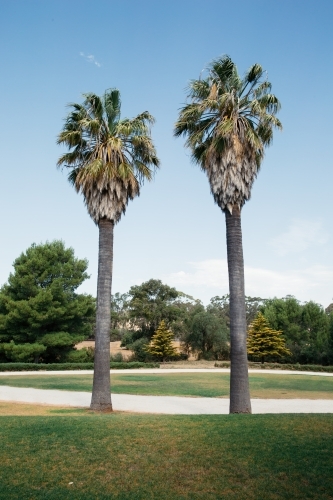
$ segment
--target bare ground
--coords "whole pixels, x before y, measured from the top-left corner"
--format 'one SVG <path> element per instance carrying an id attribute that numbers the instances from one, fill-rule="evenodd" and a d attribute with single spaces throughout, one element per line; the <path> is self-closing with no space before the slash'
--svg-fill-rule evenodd
<path id="1" fill-rule="evenodd" d="M 124 359 L 128 359 L 134 354 L 133 351 L 120 347 L 121 341 L 115 341 L 110 343 L 110 352 L 113 356 L 118 353 L 121 353 Z M 195 356 L 190 355 L 188 363 L 185 361 L 183 366 L 182 362 L 178 362 L 171 364 L 168 363 L 166 367 L 170 367 L 170 368 L 174 367 L 185 368 L 191 366 L 187 364 L 193 362 L 198 363 L 195 360 Z M 94 348 L 95 346 L 95 341 L 84 341 L 76 345 L 76 348 L 79 349 L 91 347 Z M 205 363 L 209 363 L 209 365 L 203 364 L 197 367 L 214 367 L 214 361 L 203 362 Z M 181 352 L 180 341 L 174 341 L 173 344 L 176 349 Z"/>

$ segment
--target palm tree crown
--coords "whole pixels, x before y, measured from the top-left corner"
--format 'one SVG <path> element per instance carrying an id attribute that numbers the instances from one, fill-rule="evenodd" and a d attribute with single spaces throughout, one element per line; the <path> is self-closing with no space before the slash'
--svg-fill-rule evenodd
<path id="1" fill-rule="evenodd" d="M 143 181 L 152 179 L 153 170 L 159 166 L 159 161 L 150 134 L 149 124 L 154 123 L 154 119 L 148 112 L 144 112 L 132 119 L 120 119 L 121 102 L 119 89 L 108 89 L 102 98 L 92 93 L 84 94 L 84 104 L 69 104 L 72 109 L 58 138 L 58 144 L 65 144 L 71 150 L 59 157 L 58 166 L 70 167 L 69 180 L 75 187 L 77 191 L 82 193 L 89 213 L 97 225 L 100 219 L 106 219 L 117 223 L 124 212 L 129 200 L 140 194 L 140 187 Z"/>
<path id="2" fill-rule="evenodd" d="M 182 108 L 175 126 L 175 136 L 187 135 L 186 145 L 192 150 L 192 159 L 207 172 L 214 200 L 224 212 L 227 208 L 230 213 L 236 205 L 240 210 L 251 194 L 251 189 L 264 155 L 264 147 L 270 144 L 272 140 L 274 127 L 283 128 L 275 115 L 281 106 L 278 100 L 271 92 L 271 85 L 264 77 L 264 71 L 259 64 L 252 65 L 242 80 L 239 75 L 236 66 L 227 55 L 210 63 L 207 79 L 191 80 L 189 87 L 189 97 L 192 101 Z"/>

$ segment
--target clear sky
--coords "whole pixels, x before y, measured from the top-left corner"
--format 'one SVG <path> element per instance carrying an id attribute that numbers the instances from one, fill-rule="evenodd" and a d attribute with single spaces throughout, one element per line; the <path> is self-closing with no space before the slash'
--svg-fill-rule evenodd
<path id="1" fill-rule="evenodd" d="M 333 2 L 319 0 L 242 0 L 235 2 L 220 0 L 94 0 L 0 0 L 1 76 L 1 108 L 0 285 L 6 282 L 15 258 L 32 244 L 59 239 L 73 247 L 77 256 L 88 258 L 91 277 L 80 290 L 95 295 L 97 264 L 98 230 L 88 215 L 82 200 L 67 182 L 66 174 L 56 169 L 56 162 L 63 149 L 56 145 L 56 137 L 62 127 L 69 102 L 82 102 L 82 92 L 103 93 L 106 88 L 116 87 L 121 91 L 123 116 L 131 117 L 147 109 L 157 120 L 152 132 L 162 166 L 154 181 L 143 188 L 141 196 L 129 204 L 126 214 L 115 228 L 113 292 L 126 292 L 131 286 L 155 277 L 207 303 L 211 297 L 228 293 L 224 215 L 213 202 L 206 177 L 190 160 L 182 139 L 175 139 L 172 132 L 179 108 L 186 101 L 185 87 L 213 58 L 229 53 L 242 75 L 251 64 L 258 62 L 267 70 L 274 92 L 283 104 L 279 115 L 284 127 L 283 133 L 276 131 L 273 144 L 268 150 L 250 200 L 243 208 L 243 238 L 247 295 L 265 297 L 294 295 L 302 301 L 313 300 L 327 306 L 333 298 L 333 241 L 332 96 Z"/>

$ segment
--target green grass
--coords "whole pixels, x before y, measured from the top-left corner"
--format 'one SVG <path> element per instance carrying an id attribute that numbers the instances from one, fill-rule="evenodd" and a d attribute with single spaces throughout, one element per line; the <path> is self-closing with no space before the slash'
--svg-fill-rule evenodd
<path id="1" fill-rule="evenodd" d="M 1 446 L 0 451 L 0 500 L 65 500 L 104 500 L 108 499 L 129 500 L 199 500 L 228 499 L 232 500 L 333 499 L 333 416 L 313 415 L 151 416 L 146 416 L 116 413 L 107 415 L 89 414 L 75 415 L 66 412 L 62 416 L 0 417 Z"/>
<path id="2" fill-rule="evenodd" d="M 228 397 L 229 391 L 229 375 L 220 373 L 169 373 L 167 374 L 112 374 L 112 392 L 119 393 L 150 395 L 166 395 L 212 397 Z M 256 398 L 296 398 L 333 399 L 333 377 L 298 375 L 266 374 L 250 374 L 251 397 Z M 0 384 L 18 387 L 31 387 L 45 389 L 55 389 L 79 391 L 91 391 L 92 385 L 92 375 L 69 375 L 48 375 L 0 376 Z"/>

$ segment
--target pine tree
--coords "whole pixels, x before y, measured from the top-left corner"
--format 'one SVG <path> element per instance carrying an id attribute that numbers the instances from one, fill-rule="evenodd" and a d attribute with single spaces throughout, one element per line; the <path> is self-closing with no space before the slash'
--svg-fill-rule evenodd
<path id="1" fill-rule="evenodd" d="M 76 258 L 72 248 L 66 248 L 62 241 L 58 240 L 37 245 L 33 244 L 13 262 L 14 271 L 9 275 L 8 282 L 0 288 L 0 362 L 45 362 L 49 363 L 62 361 L 75 352 L 74 345 L 87 338 L 92 332 L 92 322 L 95 312 L 95 302 L 92 296 L 77 293 L 77 289 L 89 276 L 86 271 L 89 263 L 85 260 Z"/>
<path id="2" fill-rule="evenodd" d="M 146 348 L 147 352 L 152 355 L 162 358 L 163 363 L 167 357 L 174 356 L 178 356 L 178 354 L 172 343 L 173 337 L 173 333 L 167 329 L 166 324 L 164 320 L 162 320 L 159 325 L 156 331 L 152 337 L 150 344 Z"/>
<path id="3" fill-rule="evenodd" d="M 291 354 L 291 352 L 286 348 L 284 339 L 281 330 L 275 330 L 271 328 L 268 322 L 261 312 L 258 314 L 254 321 L 250 324 L 248 332 L 247 347 L 248 354 L 261 358 L 262 364 L 266 356 L 274 357 L 278 357 Z"/>

